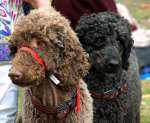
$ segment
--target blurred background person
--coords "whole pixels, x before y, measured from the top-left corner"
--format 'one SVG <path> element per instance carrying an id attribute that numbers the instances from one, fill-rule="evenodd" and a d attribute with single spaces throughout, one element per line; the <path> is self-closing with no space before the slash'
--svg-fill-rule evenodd
<path id="1" fill-rule="evenodd" d="M 13 85 L 9 77 L 8 78 L 8 73 L 10 66 L 10 62 L 11 58 L 9 54 L 8 43 L 9 40 L 12 32 L 13 30 L 13 25 L 19 13 L 21 2 L 18 0 L 0 0 L 0 123 L 14 123 L 15 121 L 17 110 L 18 107 L 16 106 L 18 105 L 17 100 L 18 95 L 17 94 L 17 90 L 16 86 Z"/>
<path id="2" fill-rule="evenodd" d="M 58 11 L 68 19 L 69 19 L 71 23 L 71 27 L 72 26 L 74 30 L 76 26 L 80 17 L 84 15 L 88 15 L 92 13 L 96 13 L 104 11 L 117 12 L 117 9 L 114 0 L 23 0 L 26 2 L 30 4 L 31 6 L 24 4 L 24 11 L 26 15 L 30 10 L 32 5 L 32 8 L 36 8 L 49 7 L 51 5 Z"/>
<path id="3" fill-rule="evenodd" d="M 140 25 L 136 20 L 131 14 L 127 7 L 124 5 L 120 3 L 115 4 L 117 5 L 117 10 L 119 14 L 128 20 L 128 21 L 132 26 L 132 35 L 134 42 L 134 48 L 136 52 L 137 55 L 140 68 L 141 77 L 139 78 L 142 80 L 149 79 L 150 77 L 150 58 L 148 57 L 150 53 L 150 30 L 144 28 L 140 26 Z"/>

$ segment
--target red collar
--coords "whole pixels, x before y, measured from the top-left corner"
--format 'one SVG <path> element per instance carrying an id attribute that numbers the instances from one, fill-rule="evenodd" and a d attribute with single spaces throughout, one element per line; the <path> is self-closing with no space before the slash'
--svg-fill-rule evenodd
<path id="1" fill-rule="evenodd" d="M 20 50 L 25 51 L 31 54 L 35 60 L 37 62 L 43 67 L 46 72 L 47 68 L 47 67 L 45 63 L 39 55 L 32 49 L 28 47 L 21 47 Z"/>
<path id="2" fill-rule="evenodd" d="M 66 100 L 62 103 L 57 106 L 53 106 L 53 107 L 46 106 L 40 103 L 40 102 L 36 97 L 32 95 L 32 93 L 30 89 L 28 91 L 31 98 L 32 103 L 35 108 L 39 111 L 44 113 L 48 115 L 53 115 L 57 117 L 59 119 L 64 119 L 68 114 L 70 112 L 74 109 L 76 109 L 76 112 L 79 113 L 80 111 L 80 89 L 79 84 L 78 82 L 78 87 L 73 89 L 71 93 L 72 93 L 70 99 Z"/>
<path id="3" fill-rule="evenodd" d="M 90 91 L 93 98 L 101 100 L 111 100 L 115 98 L 120 94 L 123 92 L 126 92 L 128 89 L 128 85 L 125 81 L 125 83 L 123 83 L 120 87 L 114 88 L 113 89 L 106 92 L 101 93 L 93 92 L 95 91 Z"/>

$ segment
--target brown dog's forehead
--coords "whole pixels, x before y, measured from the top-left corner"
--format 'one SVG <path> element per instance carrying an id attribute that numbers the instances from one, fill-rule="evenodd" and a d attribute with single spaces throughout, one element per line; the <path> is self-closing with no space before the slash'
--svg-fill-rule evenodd
<path id="1" fill-rule="evenodd" d="M 9 43 L 13 44 L 17 44 L 17 46 L 21 44 L 28 43 L 32 41 L 30 40 L 34 38 L 34 37 L 40 40 L 42 40 L 46 42 L 58 40 L 58 37 L 60 41 L 63 41 L 63 39 L 62 39 L 64 35 L 67 35 L 68 30 L 71 30 L 68 20 L 67 20 L 63 17 L 57 12 L 53 11 L 52 12 L 51 14 L 47 13 L 44 12 L 46 11 L 42 11 L 34 10 L 34 11 L 29 14 L 29 15 L 21 17 L 17 22 L 15 25 L 13 34 L 12 35 L 11 42 Z M 50 35 L 49 37 L 47 36 Z M 43 13 L 45 14 L 42 14 Z"/>

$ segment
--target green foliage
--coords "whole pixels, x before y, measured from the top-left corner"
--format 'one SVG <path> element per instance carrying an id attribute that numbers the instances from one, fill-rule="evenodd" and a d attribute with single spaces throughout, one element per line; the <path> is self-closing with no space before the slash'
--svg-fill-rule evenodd
<path id="1" fill-rule="evenodd" d="M 23 92 L 21 88 L 19 88 L 19 92 L 18 103 L 18 112 L 20 113 L 22 110 L 22 106 L 23 102 L 22 98 L 23 96 Z"/>

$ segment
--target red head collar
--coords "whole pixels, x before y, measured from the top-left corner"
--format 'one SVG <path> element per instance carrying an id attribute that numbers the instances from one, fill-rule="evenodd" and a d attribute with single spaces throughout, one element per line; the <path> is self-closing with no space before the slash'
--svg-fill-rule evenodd
<path id="1" fill-rule="evenodd" d="M 21 47 L 20 50 L 25 51 L 31 54 L 35 60 L 37 62 L 43 67 L 46 72 L 47 68 L 47 67 L 45 63 L 39 55 L 32 49 L 28 47 Z"/>

